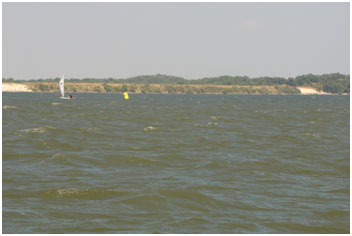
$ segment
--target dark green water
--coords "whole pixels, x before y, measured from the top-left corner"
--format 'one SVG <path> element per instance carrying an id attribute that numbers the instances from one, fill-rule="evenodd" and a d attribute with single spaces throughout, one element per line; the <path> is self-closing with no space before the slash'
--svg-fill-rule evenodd
<path id="1" fill-rule="evenodd" d="M 189 95 L 131 95 L 131 100 L 123 101 L 121 94 L 77 94 L 75 101 L 58 99 L 58 94 L 40 93 L 3 93 L 2 154 L 2 198 L 3 233 L 342 233 L 349 233 L 350 223 L 349 213 L 350 175 L 349 145 L 349 96 Z"/>

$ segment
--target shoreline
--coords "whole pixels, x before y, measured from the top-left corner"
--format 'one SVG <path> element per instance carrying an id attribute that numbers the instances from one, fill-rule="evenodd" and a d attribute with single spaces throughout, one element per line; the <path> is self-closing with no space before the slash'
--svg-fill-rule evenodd
<path id="1" fill-rule="evenodd" d="M 280 89 L 285 89 L 288 87 L 280 86 L 247 86 L 241 85 L 237 86 L 227 85 L 216 85 L 212 84 L 206 85 L 195 85 L 189 84 L 185 85 L 171 84 L 115 84 L 93 83 L 65 83 L 66 93 L 112 93 L 121 94 L 125 86 L 130 94 L 216 94 L 220 95 L 231 94 L 271 95 L 341 95 L 339 94 L 335 94 L 318 91 L 312 87 L 303 86 L 293 87 L 296 91 L 291 91 L 292 89 L 287 92 L 280 91 Z M 35 92 L 58 93 L 58 85 L 55 83 L 14 83 L 2 82 L 2 92 Z M 348 94 L 340 94 L 343 95 L 350 95 Z"/>
<path id="2" fill-rule="evenodd" d="M 2 83 L 2 92 L 34 92 L 28 88 L 27 85 L 23 84 L 11 83 Z"/>
<path id="3" fill-rule="evenodd" d="M 331 93 L 321 92 L 323 91 L 317 91 L 315 88 L 311 87 L 300 86 L 295 88 L 299 89 L 302 95 L 335 95 Z"/>
<path id="4" fill-rule="evenodd" d="M 271 96 L 279 95 L 283 95 L 302 96 L 319 95 L 323 95 L 336 96 L 341 95 L 345 96 L 351 94 L 342 94 L 322 93 L 311 94 L 313 93 L 306 94 L 298 94 L 278 93 L 273 94 L 245 93 L 231 93 L 227 94 L 219 93 L 192 93 L 194 94 L 186 93 L 144 93 L 148 95 L 150 94 L 153 95 L 254 95 L 258 96 L 263 95 L 273 95 Z M 124 93 L 120 92 L 65 92 L 65 95 L 74 94 L 117 94 L 121 95 Z M 2 93 L 46 93 L 55 94 L 55 93 L 59 94 L 59 92 L 45 91 L 2 91 Z M 129 92 L 127 93 L 131 95 L 136 94 L 144 94 L 140 92 Z"/>

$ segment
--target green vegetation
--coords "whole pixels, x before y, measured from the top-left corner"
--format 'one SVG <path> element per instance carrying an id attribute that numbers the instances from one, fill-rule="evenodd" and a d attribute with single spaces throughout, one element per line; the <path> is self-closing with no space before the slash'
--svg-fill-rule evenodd
<path id="1" fill-rule="evenodd" d="M 327 74 L 318 76 L 316 75 L 309 74 L 296 77 L 291 83 L 295 86 L 310 86 L 315 88 L 320 91 L 323 91 L 329 93 L 339 94 L 346 93 L 350 93 L 350 76 L 348 75 L 344 75 L 337 73 L 333 73 L 335 74 Z"/>
<path id="2" fill-rule="evenodd" d="M 76 83 L 70 82 L 65 84 L 65 90 L 67 93 L 86 92 L 98 93 L 102 92 L 113 93 L 122 93 L 126 91 L 134 93 L 155 94 L 298 94 L 301 92 L 294 87 L 286 85 L 264 86 L 249 86 L 243 85 L 239 86 L 231 85 L 195 85 L 187 84 L 189 85 L 161 84 L 129 84 L 107 83 Z M 54 82 L 30 82 L 24 83 L 30 90 L 38 92 L 58 92 L 58 85 Z"/>
<path id="3" fill-rule="evenodd" d="M 269 94 L 296 94 L 300 93 L 296 86 L 308 87 L 312 87 L 320 91 L 337 94 L 350 93 L 350 76 L 337 73 L 332 74 L 316 75 L 311 74 L 301 75 L 294 78 L 266 77 L 250 78 L 246 76 L 229 76 L 209 77 L 196 80 L 187 80 L 181 77 L 157 74 L 158 75 L 142 75 L 125 79 L 105 78 L 98 79 L 94 78 L 77 79 L 73 78 L 65 80 L 65 87 L 68 87 L 73 92 L 116 92 L 120 93 L 127 89 L 128 92 L 155 93 L 178 93 L 182 94 L 213 93 L 225 94 L 238 93 Z M 53 78 L 32 80 L 15 80 L 12 78 L 3 78 L 3 82 L 21 83 L 25 83 L 35 91 L 56 91 L 58 87 L 54 84 L 59 82 L 60 78 Z M 90 84 L 99 84 L 92 89 Z"/>

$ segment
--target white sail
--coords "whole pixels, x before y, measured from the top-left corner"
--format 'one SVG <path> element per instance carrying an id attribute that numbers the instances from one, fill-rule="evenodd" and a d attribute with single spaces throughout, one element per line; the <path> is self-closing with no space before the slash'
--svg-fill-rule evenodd
<path id="1" fill-rule="evenodd" d="M 59 86 L 61 97 L 64 97 L 64 77 L 63 75 L 59 83 Z"/>

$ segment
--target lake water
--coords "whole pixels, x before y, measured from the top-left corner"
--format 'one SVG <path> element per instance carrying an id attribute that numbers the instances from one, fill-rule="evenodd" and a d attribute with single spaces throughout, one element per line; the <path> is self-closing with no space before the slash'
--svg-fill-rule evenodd
<path id="1" fill-rule="evenodd" d="M 255 95 L 154 95 L 130 94 L 130 100 L 124 101 L 121 94 L 75 94 L 75 100 L 63 100 L 53 93 L 2 93 L 2 215 L 3 233 L 342 233 L 350 233 L 350 177 L 349 96 Z"/>

